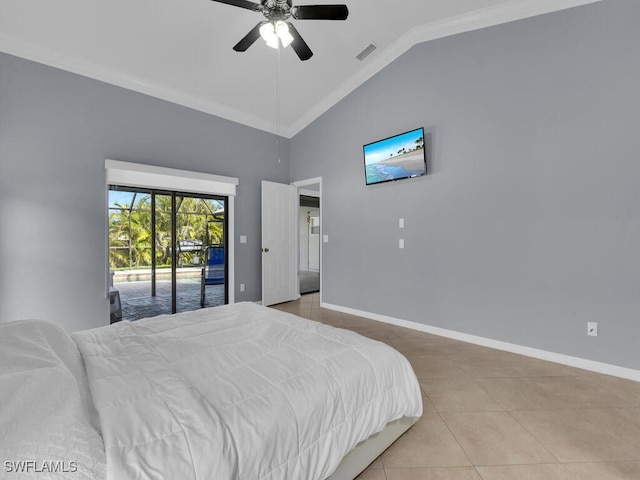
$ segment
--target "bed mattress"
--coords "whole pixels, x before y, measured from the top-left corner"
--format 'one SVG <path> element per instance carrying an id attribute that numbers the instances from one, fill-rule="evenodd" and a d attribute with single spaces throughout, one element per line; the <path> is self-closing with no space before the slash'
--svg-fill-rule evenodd
<path id="1" fill-rule="evenodd" d="M 422 412 L 421 390 L 409 362 L 393 348 L 346 330 L 338 329 L 249 302 L 124 323 L 72 334 L 86 363 L 90 389 L 99 416 L 106 455 L 108 478 L 250 479 L 255 480 L 295 479 L 320 480 L 329 476 L 348 452 L 361 441 L 382 430 L 388 422 L 404 417 L 419 417 Z"/>

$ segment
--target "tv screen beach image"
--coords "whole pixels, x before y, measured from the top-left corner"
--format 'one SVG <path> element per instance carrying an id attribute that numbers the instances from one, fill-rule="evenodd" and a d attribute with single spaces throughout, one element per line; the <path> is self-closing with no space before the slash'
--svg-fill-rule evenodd
<path id="1" fill-rule="evenodd" d="M 426 170 L 424 152 L 424 137 L 423 128 L 415 130 L 373 143 L 364 146 L 366 183 L 370 184 L 388 181 L 425 174 Z"/>

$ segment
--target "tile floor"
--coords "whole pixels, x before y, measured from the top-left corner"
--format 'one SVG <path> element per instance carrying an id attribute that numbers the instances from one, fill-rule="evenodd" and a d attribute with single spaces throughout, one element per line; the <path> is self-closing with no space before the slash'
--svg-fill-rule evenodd
<path id="1" fill-rule="evenodd" d="M 361 480 L 640 480 L 640 383 L 630 381 L 461 342 L 320 308 L 318 294 L 309 294 L 297 301 L 279 305 L 275 308 L 338 327 L 349 329 L 393 346 L 410 360 L 422 387 L 424 406 L 424 416 L 359 476 Z"/>

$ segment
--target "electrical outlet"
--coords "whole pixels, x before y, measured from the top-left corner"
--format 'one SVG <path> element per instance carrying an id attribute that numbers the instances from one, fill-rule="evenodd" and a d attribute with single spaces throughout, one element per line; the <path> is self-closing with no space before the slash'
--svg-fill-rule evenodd
<path id="1" fill-rule="evenodd" d="M 597 336 L 598 334 L 598 326 L 597 322 L 587 322 L 587 334 L 590 336 Z"/>

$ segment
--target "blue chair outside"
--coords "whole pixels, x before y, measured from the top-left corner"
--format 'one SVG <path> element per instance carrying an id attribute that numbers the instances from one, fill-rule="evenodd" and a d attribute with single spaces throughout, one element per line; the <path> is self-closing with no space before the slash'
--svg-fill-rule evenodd
<path id="1" fill-rule="evenodd" d="M 224 246 L 219 245 L 209 247 L 208 264 L 202 269 L 201 278 L 201 306 L 204 307 L 205 301 L 205 285 L 219 285 L 225 283 L 225 251 Z"/>

